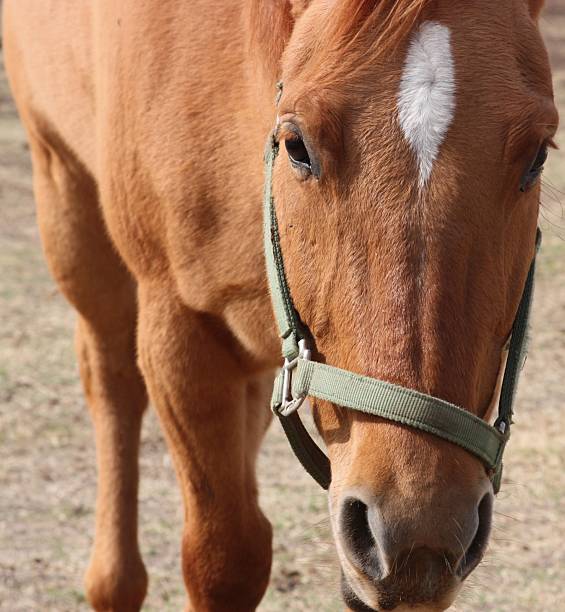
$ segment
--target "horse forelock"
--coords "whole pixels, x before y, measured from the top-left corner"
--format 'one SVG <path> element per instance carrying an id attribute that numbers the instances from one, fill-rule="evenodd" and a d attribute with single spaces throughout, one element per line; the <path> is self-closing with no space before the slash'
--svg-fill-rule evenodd
<path id="1" fill-rule="evenodd" d="M 278 77 L 281 57 L 295 27 L 308 7 L 320 11 L 321 18 L 317 32 L 311 32 L 316 39 L 310 41 L 310 55 L 318 65 L 330 65 L 339 57 L 337 64 L 343 68 L 343 72 L 369 59 L 374 60 L 399 46 L 410 34 L 432 0 L 345 0 L 335 3 L 298 2 L 298 0 L 282 0 L 275 2 L 263 2 L 259 0 L 251 0 L 249 5 L 249 35 L 254 50 L 259 50 L 263 64 Z"/>
<path id="2" fill-rule="evenodd" d="M 370 42 L 379 53 L 385 53 L 403 42 L 412 30 L 431 0 L 347 0 L 335 4 L 333 9 L 328 13 L 327 24 L 323 43 L 326 48 L 348 48 L 363 35 L 368 35 Z"/>
<path id="3" fill-rule="evenodd" d="M 433 0 L 345 0 L 337 3 L 313 3 L 310 8 L 297 22 L 283 58 L 283 79 L 305 90 L 303 94 L 310 96 L 312 89 L 329 97 L 339 104 L 340 93 L 360 88 L 360 99 L 364 98 L 363 91 L 370 81 L 365 77 L 377 66 L 406 44 L 412 33 L 425 18 L 426 10 Z"/>

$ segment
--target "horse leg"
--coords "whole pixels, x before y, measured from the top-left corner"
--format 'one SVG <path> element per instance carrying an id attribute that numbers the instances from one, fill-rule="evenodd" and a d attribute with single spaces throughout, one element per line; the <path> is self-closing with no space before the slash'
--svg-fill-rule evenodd
<path id="1" fill-rule="evenodd" d="M 123 328 L 112 333 L 102 325 L 80 318 L 77 331 L 77 346 L 82 380 L 95 429 L 98 473 L 95 538 L 90 564 L 85 579 L 88 598 L 94 609 L 106 612 L 138 611 L 145 597 L 148 579 L 138 547 L 137 532 L 138 454 L 142 415 L 147 401 L 144 384 L 136 365 L 135 350 L 135 318 L 129 321 L 123 320 Z"/>
<path id="2" fill-rule="evenodd" d="M 147 401 L 145 386 L 136 363 L 136 285 L 110 243 L 99 208 L 95 183 L 90 176 L 62 145 L 53 146 L 37 138 L 30 138 L 34 167 L 34 186 L 42 241 L 50 269 L 62 292 L 79 313 L 76 343 L 82 381 L 95 430 L 98 474 L 95 539 L 89 568 L 86 575 L 87 597 L 95 610 L 107 612 L 131 612 L 140 610 L 147 589 L 147 575 L 138 549 L 137 532 L 138 450 L 142 417 Z"/>
<path id="3" fill-rule="evenodd" d="M 185 511 L 182 550 L 183 571 L 191 612 L 251 612 L 258 605 L 268 584 L 271 561 L 271 527 L 259 508 L 255 475 L 255 461 L 260 442 L 269 421 L 268 396 L 272 375 L 251 377 L 244 370 L 245 360 L 236 358 L 235 341 L 223 324 L 209 316 L 189 310 L 178 300 L 174 285 L 143 283 L 140 287 L 139 351 L 140 363 L 152 400 L 157 408 L 173 458 L 184 501 Z"/>

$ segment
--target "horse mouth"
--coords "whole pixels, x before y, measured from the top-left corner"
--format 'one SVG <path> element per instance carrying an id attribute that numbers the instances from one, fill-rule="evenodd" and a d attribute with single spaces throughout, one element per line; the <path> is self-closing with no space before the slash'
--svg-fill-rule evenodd
<path id="1" fill-rule="evenodd" d="M 421 598 L 407 596 L 397 592 L 381 593 L 376 595 L 377 607 L 371 607 L 361 600 L 355 591 L 350 585 L 344 572 L 342 570 L 341 577 L 341 583 L 342 597 L 348 609 L 354 612 L 386 612 L 395 610 L 398 612 L 404 612 L 407 610 L 414 610 L 414 612 L 440 612 L 447 609 L 452 604 L 459 589 L 461 582 L 454 588 L 449 589 L 449 593 L 442 597 L 433 600 L 425 598 L 423 602 Z"/>

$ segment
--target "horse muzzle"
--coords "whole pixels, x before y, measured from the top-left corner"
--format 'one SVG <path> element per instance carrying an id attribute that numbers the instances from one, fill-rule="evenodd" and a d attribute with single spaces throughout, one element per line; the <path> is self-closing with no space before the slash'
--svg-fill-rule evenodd
<path id="1" fill-rule="evenodd" d="M 475 493 L 475 499 L 468 498 L 448 506 L 441 500 L 420 509 L 416 500 L 372 497 L 367 490 L 357 488 L 342 493 L 332 515 L 335 537 L 342 568 L 342 589 L 344 598 L 350 609 L 360 612 L 411 609 L 422 611 L 444 610 L 451 604 L 463 581 L 481 561 L 487 545 L 491 523 L 493 499 L 492 492 L 479 488 Z"/>

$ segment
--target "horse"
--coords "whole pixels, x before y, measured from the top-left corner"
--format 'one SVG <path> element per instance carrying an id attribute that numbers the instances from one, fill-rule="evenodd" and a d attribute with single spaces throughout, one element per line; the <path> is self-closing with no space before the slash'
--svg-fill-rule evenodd
<path id="1" fill-rule="evenodd" d="M 273 379 L 281 363 L 280 344 L 266 275 L 262 233 L 263 166 L 265 142 L 272 138 L 281 149 L 271 179 L 286 277 L 296 311 L 311 333 L 316 360 L 448 401 L 487 423 L 492 417 L 509 336 L 534 252 L 540 192 L 539 178 L 558 123 L 547 56 L 537 25 L 543 0 L 249 0 L 135 1 L 5 0 L 3 19 L 5 59 L 12 91 L 29 139 L 38 222 L 45 256 L 58 287 L 77 313 L 76 349 L 84 391 L 95 430 L 98 478 L 94 544 L 84 583 L 93 610 L 125 612 L 140 610 L 149 584 L 137 537 L 138 454 L 141 423 L 149 397 L 154 404 L 172 456 L 184 503 L 182 567 L 190 612 L 248 612 L 257 608 L 268 585 L 272 553 L 270 523 L 259 508 L 255 466 L 261 440 L 272 418 L 268 406 Z M 342 593 L 349 610 L 437 611 L 448 608 L 487 548 L 493 505 L 493 484 L 483 462 L 463 447 L 417 428 L 346 408 L 334 401 L 312 399 L 312 412 L 330 459 L 329 513 L 343 579 Z M 275 106 L 276 82 L 284 83 Z"/>

